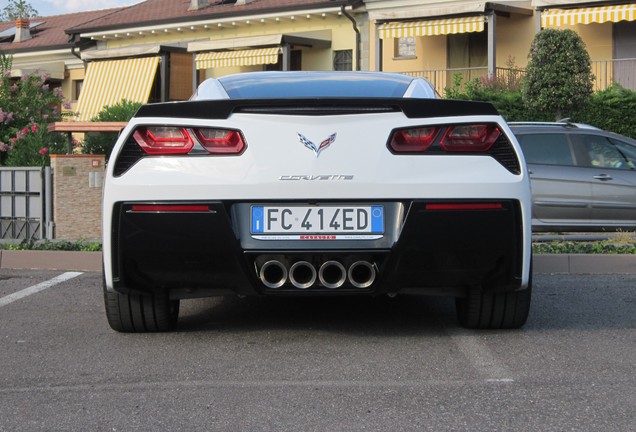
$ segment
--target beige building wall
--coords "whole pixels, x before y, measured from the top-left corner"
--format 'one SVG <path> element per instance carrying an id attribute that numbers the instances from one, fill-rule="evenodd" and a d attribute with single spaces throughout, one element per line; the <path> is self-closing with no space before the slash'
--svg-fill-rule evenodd
<path id="1" fill-rule="evenodd" d="M 536 25 L 534 16 L 526 16 L 512 15 L 509 17 L 497 17 L 496 29 L 497 33 L 496 47 L 497 67 L 508 68 L 509 59 L 514 60 L 515 67 L 524 68 L 527 66 L 529 52 L 536 33 Z"/>
<path id="2" fill-rule="evenodd" d="M 333 50 L 353 50 L 354 63 L 353 67 L 355 70 L 355 58 L 356 40 L 351 21 L 343 16 L 328 16 L 323 18 L 315 17 L 308 19 L 304 17 L 277 23 L 257 23 L 246 25 L 238 20 L 239 24 L 234 27 L 229 22 L 219 27 L 207 30 L 172 32 L 154 35 L 150 34 L 138 38 L 110 39 L 102 44 L 101 49 L 120 48 L 130 46 L 155 43 L 162 44 L 186 43 L 196 41 L 219 40 L 229 40 L 239 38 L 268 35 L 301 33 L 319 31 L 327 31 L 331 33 L 331 48 L 321 48 L 295 47 L 302 50 L 302 70 L 333 70 Z M 205 78 L 222 76 L 234 73 L 256 71 L 262 70 L 263 66 L 247 66 L 245 67 L 227 67 L 205 71 Z"/>

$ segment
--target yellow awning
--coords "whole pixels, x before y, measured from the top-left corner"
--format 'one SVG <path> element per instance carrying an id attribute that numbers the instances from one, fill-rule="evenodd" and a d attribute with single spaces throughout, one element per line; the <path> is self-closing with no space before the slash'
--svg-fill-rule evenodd
<path id="1" fill-rule="evenodd" d="M 473 32 L 480 32 L 484 30 L 485 16 L 455 18 L 409 22 L 391 22 L 379 25 L 379 39 L 392 38 L 442 35 Z"/>
<path id="2" fill-rule="evenodd" d="M 596 7 L 569 9 L 551 9 L 542 11 L 541 16 L 541 23 L 542 27 L 556 27 L 569 25 L 612 22 L 627 21 L 636 21 L 636 4 L 625 4 L 620 5 Z"/>
<path id="3" fill-rule="evenodd" d="M 88 64 L 82 90 L 79 96 L 77 107 L 78 121 L 89 121 L 94 117 L 106 106 L 117 104 L 124 98 L 130 101 L 144 103 L 148 102 L 149 96 L 159 63 L 160 57 L 145 57 L 120 60 L 102 61 L 91 62 Z"/>
<path id="4" fill-rule="evenodd" d="M 278 62 L 278 57 L 282 52 L 281 46 L 280 47 L 267 48 L 216 52 L 210 52 L 198 53 L 196 56 L 196 66 L 197 70 L 204 69 L 208 69 L 235 66 L 246 66 L 268 64 L 274 64 Z"/>

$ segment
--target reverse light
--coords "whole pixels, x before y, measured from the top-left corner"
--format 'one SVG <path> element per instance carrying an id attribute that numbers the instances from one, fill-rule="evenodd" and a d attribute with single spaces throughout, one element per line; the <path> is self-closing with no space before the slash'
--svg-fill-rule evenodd
<path id="1" fill-rule="evenodd" d="M 419 127 L 421 128 L 402 129 L 394 131 L 389 142 L 389 146 L 394 152 L 401 153 L 417 153 L 424 152 L 429 149 L 434 142 L 435 142 L 440 130 L 438 127 Z"/>
<path id="2" fill-rule="evenodd" d="M 242 152 L 245 147 L 245 144 L 241 133 L 235 130 L 204 128 L 195 129 L 195 135 L 201 144 L 209 153 L 216 154 L 238 154 Z"/>
<path id="3" fill-rule="evenodd" d="M 178 127 L 160 126 L 148 126 L 139 128 L 134 132 L 133 136 L 138 145 L 148 154 L 155 155 L 178 154 L 187 154 L 192 148 L 194 143 L 187 131 L 183 128 Z"/>
<path id="4" fill-rule="evenodd" d="M 440 145 L 446 152 L 487 152 L 502 134 L 497 126 L 492 124 L 468 124 L 466 125 L 449 126 L 440 141 Z"/>

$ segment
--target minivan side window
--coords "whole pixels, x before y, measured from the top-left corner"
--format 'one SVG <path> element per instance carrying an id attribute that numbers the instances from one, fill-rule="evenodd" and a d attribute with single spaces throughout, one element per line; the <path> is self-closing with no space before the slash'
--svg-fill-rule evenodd
<path id="1" fill-rule="evenodd" d="M 629 144 L 629 143 L 614 139 L 609 139 L 616 147 L 625 157 L 628 161 L 627 166 L 632 170 L 636 170 L 636 145 Z"/>
<path id="2" fill-rule="evenodd" d="M 594 167 L 604 168 L 623 169 L 627 170 L 632 169 L 633 162 L 630 167 L 630 161 L 623 152 L 620 151 L 608 138 L 595 135 L 583 135 L 582 138 L 587 152 L 589 156 L 591 166 Z"/>
<path id="3" fill-rule="evenodd" d="M 532 164 L 560 165 L 563 166 L 573 166 L 574 162 L 568 141 L 565 134 L 525 134 L 517 136 L 527 163 Z"/>

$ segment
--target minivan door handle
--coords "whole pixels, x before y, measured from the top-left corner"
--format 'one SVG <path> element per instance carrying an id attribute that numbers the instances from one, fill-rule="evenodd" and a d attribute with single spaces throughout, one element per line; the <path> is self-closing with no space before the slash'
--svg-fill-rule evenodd
<path id="1" fill-rule="evenodd" d="M 607 174 L 598 174 L 600 175 L 596 175 L 592 178 L 599 180 L 604 181 L 612 180 L 613 179 L 612 176 L 611 176 Z"/>

